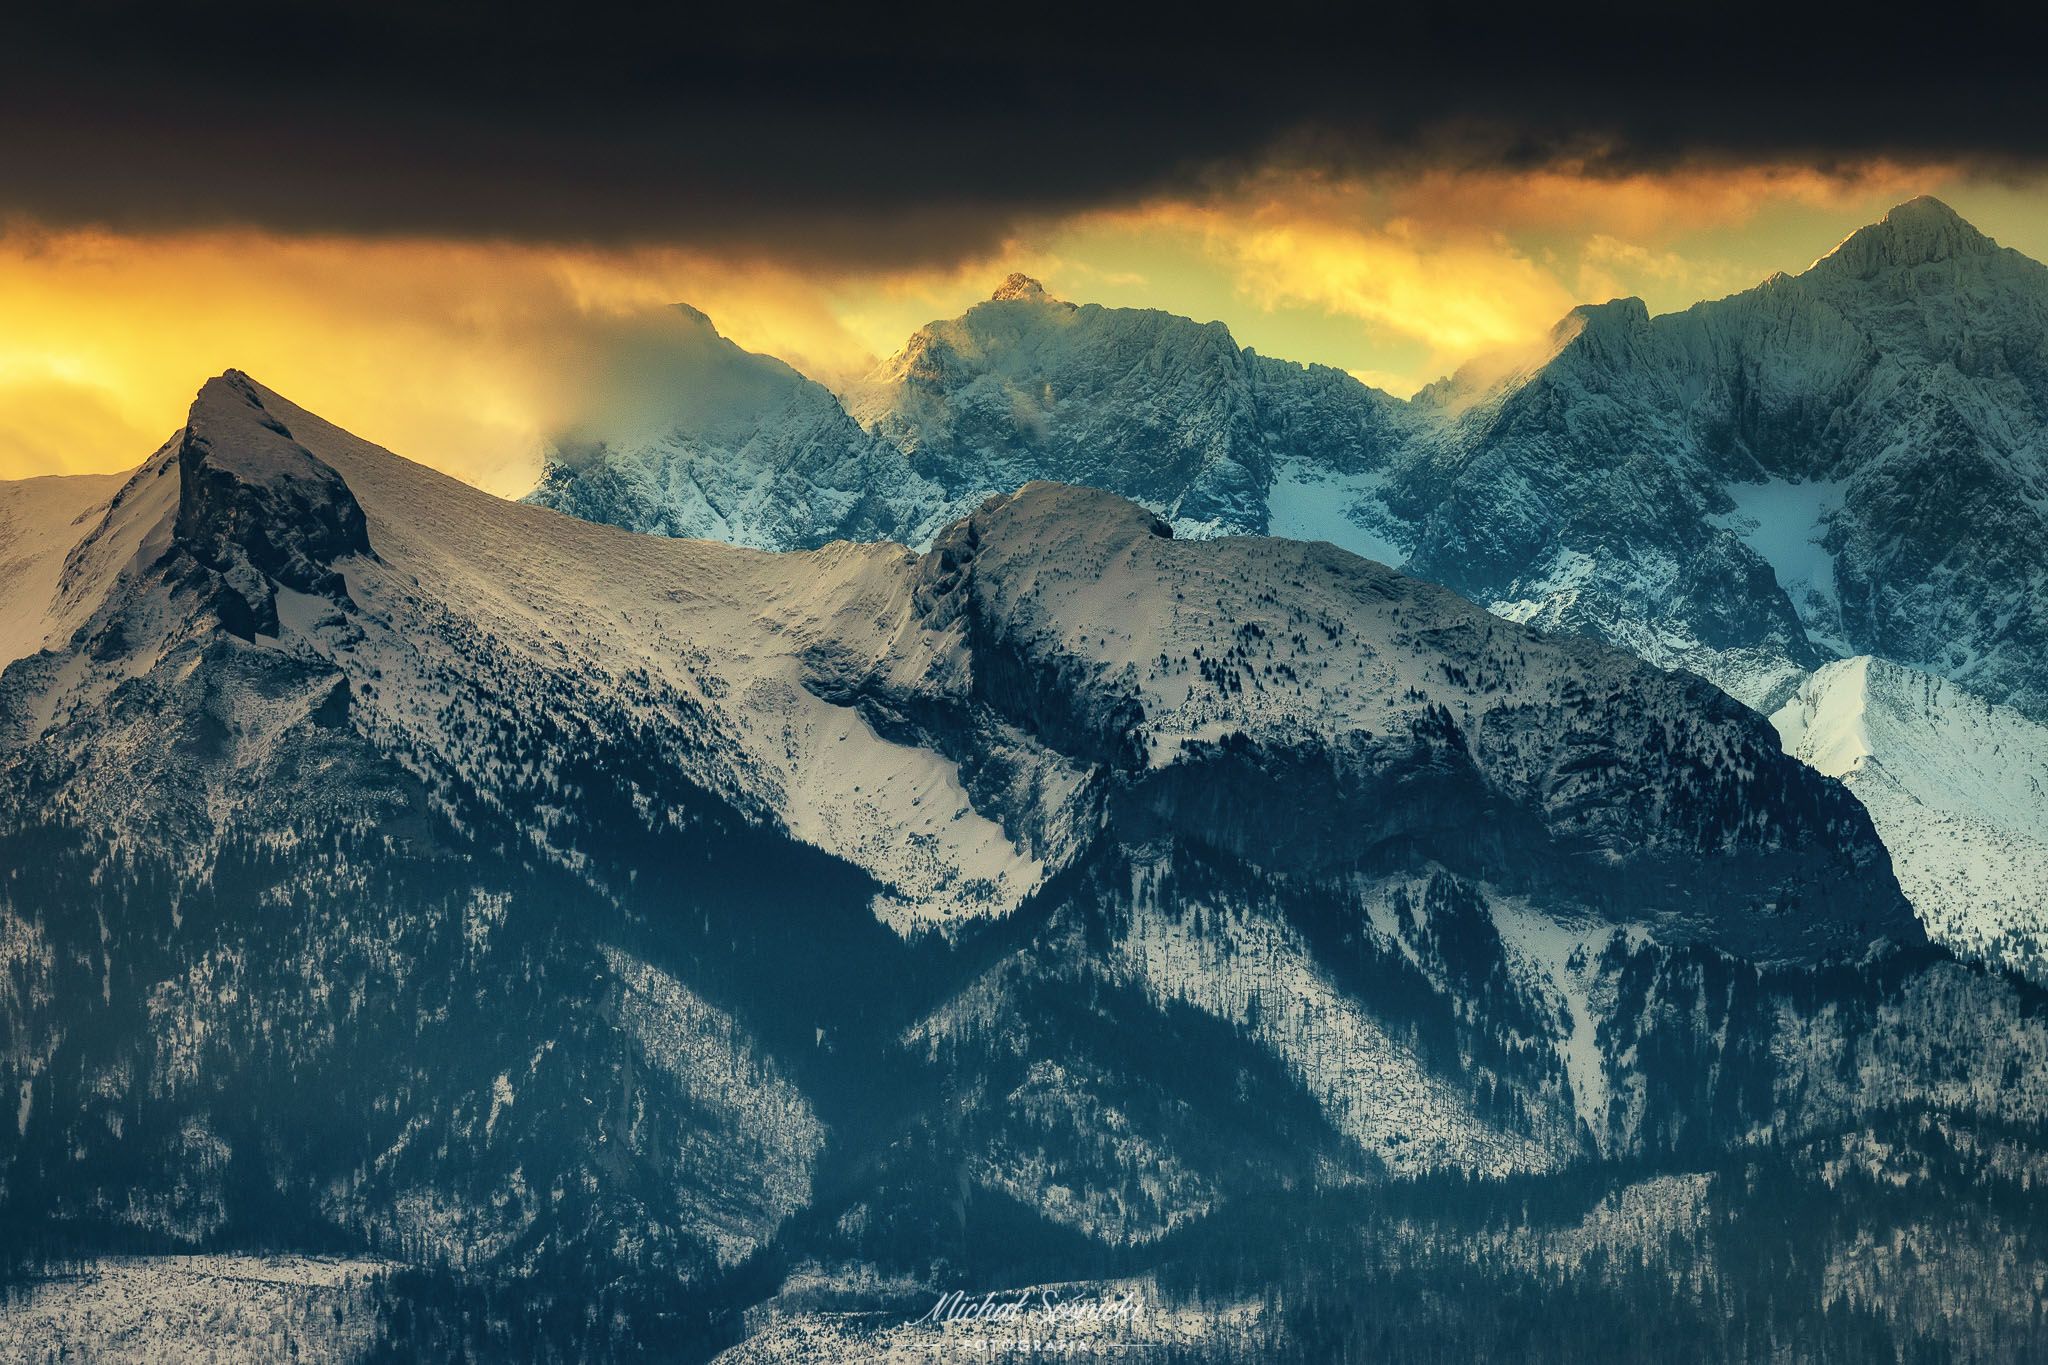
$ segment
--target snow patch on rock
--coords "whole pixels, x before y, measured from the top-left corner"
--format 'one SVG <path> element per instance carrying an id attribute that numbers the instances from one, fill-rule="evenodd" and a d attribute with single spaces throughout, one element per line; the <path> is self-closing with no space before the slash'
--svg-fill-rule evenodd
<path id="1" fill-rule="evenodd" d="M 87 1360 L 114 1365 L 154 1365 L 167 1361 L 263 1362 L 292 1359 L 348 1362 L 366 1357 L 379 1340 L 374 1291 L 393 1266 L 384 1261 L 296 1256 L 185 1255 L 105 1259 L 78 1273 L 32 1281 L 24 1293 L 0 1308 L 0 1355 L 12 1360 Z"/>

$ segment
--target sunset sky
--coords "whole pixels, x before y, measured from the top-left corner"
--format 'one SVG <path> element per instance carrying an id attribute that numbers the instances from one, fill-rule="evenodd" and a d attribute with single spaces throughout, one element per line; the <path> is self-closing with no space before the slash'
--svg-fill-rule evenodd
<path id="1" fill-rule="evenodd" d="M 1798 269 L 1899 200 L 1933 192 L 2003 243 L 2048 258 L 2038 85 L 1995 50 L 1976 63 L 1969 92 L 1902 85 L 1913 45 L 1851 50 L 1790 84 L 1766 51 L 1731 82 L 1712 45 L 1673 67 L 1644 67 L 1659 33 L 1615 37 L 1530 75 L 1509 31 L 1446 56 L 1427 20 L 1409 17 L 1374 39 L 1383 75 L 1349 102 L 1308 108 L 1292 100 L 1296 68 L 1353 57 L 1352 35 L 1290 30 L 1245 50 L 1150 43 L 1078 54 L 948 31 L 900 45 L 886 33 L 828 33 L 769 67 L 756 33 L 673 29 L 647 54 L 512 7 L 373 48 L 349 27 L 360 6 L 306 5 L 284 27 L 270 10 L 223 3 L 166 43 L 145 6 L 85 5 L 97 29 L 44 16 L 0 32 L 0 477 L 129 468 L 169 435 L 201 380 L 232 365 L 365 436 L 506 494 L 525 491 L 547 432 L 623 398 L 616 386 L 662 346 L 661 307 L 688 300 L 745 347 L 775 353 L 828 385 L 864 371 L 929 319 L 957 314 L 1013 269 L 1035 274 L 1058 297 L 1220 319 L 1262 353 L 1338 366 L 1401 395 L 1475 355 L 1537 336 L 1574 303 L 1636 293 L 1660 313 Z M 1603 101 L 1660 80 L 1674 91 L 1669 118 L 1615 122 Z M 1685 116 L 1685 82 L 1710 75 L 1716 103 Z M 1775 127 L 1796 122 L 1807 142 L 1783 143 Z"/>

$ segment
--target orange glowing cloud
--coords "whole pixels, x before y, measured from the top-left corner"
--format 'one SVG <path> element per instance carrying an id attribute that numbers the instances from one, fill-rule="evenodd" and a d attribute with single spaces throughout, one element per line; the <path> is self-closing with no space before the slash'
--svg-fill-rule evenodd
<path id="1" fill-rule="evenodd" d="M 542 436 L 576 417 L 621 366 L 622 351 L 649 343 L 646 322 L 668 303 L 685 299 L 710 313 L 728 336 L 827 373 L 862 367 L 873 357 L 869 346 L 837 321 L 817 283 L 765 267 L 727 267 L 676 252 L 575 253 L 497 244 L 280 238 L 249 232 L 133 237 L 87 232 L 52 234 L 18 228 L 0 236 L 0 477 L 117 468 L 137 463 L 175 427 L 190 396 L 207 376 L 234 366 L 377 440 L 500 492 L 517 493 L 529 485 Z"/>
<path id="2" fill-rule="evenodd" d="M 1707 165 L 1621 175 L 1591 174 L 1565 163 L 1534 170 L 1428 171 L 1385 184 L 1380 190 L 1388 216 L 1413 223 L 1423 232 L 1458 231 L 1483 222 L 1502 232 L 1596 234 L 1642 242 L 1660 242 L 1679 235 L 1749 224 L 1765 207 L 1787 204 L 1822 210 L 1865 210 L 1945 187 L 1959 174 L 1953 168 L 1878 161 L 1825 170 L 1794 165 Z"/>
<path id="3" fill-rule="evenodd" d="M 1636 293 L 1659 312 L 1749 286 L 1776 269 L 1799 269 L 1847 231 L 1913 194 L 1952 190 L 1953 170 L 1876 163 L 1827 172 L 1795 167 L 1700 167 L 1616 176 L 1557 167 L 1523 172 L 1435 170 L 1352 179 L 1268 169 L 1199 201 L 1169 200 L 1095 217 L 1095 231 L 1187 239 L 1232 280 L 1235 296 L 1257 313 L 1304 312 L 1355 319 L 1389 354 L 1345 367 L 1399 392 L 1413 388 L 1482 353 L 1519 348 L 1542 336 L 1572 305 Z"/>
<path id="4" fill-rule="evenodd" d="M 1246 210 L 1174 207 L 1155 211 L 1156 221 L 1200 233 L 1209 251 L 1234 274 L 1239 291 L 1259 308 L 1308 307 L 1355 318 L 1422 341 L 1439 362 L 1519 341 L 1566 311 L 1576 300 L 1554 275 L 1498 235 L 1468 232 L 1431 238 L 1402 223 L 1380 226 L 1295 212 L 1294 206 L 1275 201 Z"/>
<path id="5" fill-rule="evenodd" d="M 1769 167 L 1685 169 L 1616 177 L 1547 170 L 1432 171 L 1357 180 L 1273 168 L 1208 192 L 1026 224 L 996 250 L 933 266 L 836 274 L 755 253 L 743 259 L 678 248 L 555 248 L 527 243 L 280 235 L 250 230 L 133 234 L 14 225 L 0 231 L 0 477 L 132 467 L 173 430 L 202 379 L 235 366 L 369 438 L 506 495 L 529 488 L 547 435 L 648 398 L 633 387 L 662 384 L 663 307 L 688 301 L 743 347 L 775 354 L 829 385 L 854 377 L 899 347 L 917 325 L 964 310 L 1011 270 L 1025 270 L 1073 301 L 1156 307 L 1228 323 L 1240 341 L 1277 356 L 1336 365 L 1403 393 L 1485 352 L 1514 349 L 1542 336 L 1573 304 L 1638 293 L 1658 312 L 1747 286 L 1777 269 L 1797 269 L 1897 200 L 1936 190 L 2011 244 L 2041 256 L 2042 187 L 1976 185 L 1942 169 L 1870 165 L 1832 173 Z"/>

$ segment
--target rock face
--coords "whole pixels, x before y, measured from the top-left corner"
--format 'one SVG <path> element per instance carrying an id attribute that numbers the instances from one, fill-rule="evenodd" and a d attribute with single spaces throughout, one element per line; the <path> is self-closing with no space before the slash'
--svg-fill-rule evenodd
<path id="1" fill-rule="evenodd" d="M 362 511 L 339 476 L 294 441 L 289 430 L 263 407 L 261 396 L 245 375 L 232 371 L 208 384 L 194 407 L 176 455 L 180 493 L 173 533 L 176 545 L 198 565 L 219 575 L 232 595 L 216 604 L 225 622 L 246 640 L 258 632 L 277 634 L 273 584 L 322 595 L 346 591 L 333 566 L 340 558 L 370 554 Z"/>
<path id="2" fill-rule="evenodd" d="M 954 321 L 933 323 L 847 395 L 851 414 L 904 449 L 917 471 L 953 496 L 974 501 L 1039 478 L 1104 488 L 1153 506 L 1185 533 L 1263 533 L 1267 528 L 1266 495 L 1279 466 L 1296 462 L 1342 474 L 1379 467 L 1401 435 L 1400 405 L 1338 371 L 1268 360 L 1238 346 L 1222 323 L 1200 324 L 1157 311 L 1078 306 L 1052 298 L 1035 280 L 1013 275 L 990 299 Z"/>
<path id="3" fill-rule="evenodd" d="M 1580 312 L 1546 364 L 1489 391 L 1450 383 L 1422 397 L 1448 416 L 1430 458 L 1402 477 L 1391 501 L 1415 525 L 1408 566 L 1519 618 L 1600 635 L 1658 661 L 1691 667 L 1766 710 L 1785 699 L 1800 673 L 1832 657 L 1865 652 L 1950 678 L 2040 718 L 2047 706 L 2041 584 L 2048 567 L 2048 525 L 2039 509 L 2048 396 L 2048 268 L 1994 244 L 1936 201 L 1921 199 L 1856 234 L 1802 275 L 1654 320 L 1632 299 Z"/>

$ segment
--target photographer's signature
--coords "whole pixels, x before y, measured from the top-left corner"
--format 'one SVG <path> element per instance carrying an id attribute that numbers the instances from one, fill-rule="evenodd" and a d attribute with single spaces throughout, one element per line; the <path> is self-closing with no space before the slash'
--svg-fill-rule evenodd
<path id="1" fill-rule="evenodd" d="M 1094 1327 L 1137 1323 L 1144 1311 L 1146 1303 L 1135 1288 L 1112 1294 L 1077 1294 L 1069 1296 L 1054 1288 L 1041 1287 L 1014 1291 L 992 1291 L 977 1298 L 957 1289 L 941 1296 L 927 1313 L 911 1325 L 942 1325 L 952 1323 L 1006 1323 L 1024 1327 L 1056 1328 L 1061 1326 Z"/>

